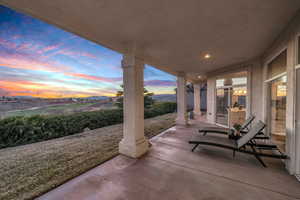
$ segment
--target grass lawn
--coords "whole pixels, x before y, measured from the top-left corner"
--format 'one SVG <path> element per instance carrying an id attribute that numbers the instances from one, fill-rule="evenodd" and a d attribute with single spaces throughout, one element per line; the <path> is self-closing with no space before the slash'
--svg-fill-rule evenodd
<path id="1" fill-rule="evenodd" d="M 122 137 L 122 124 L 118 124 L 70 136 L 32 144 L 0 150 L 0 199 L 10 200 L 13 199 L 32 199 L 76 176 L 102 163 L 118 154 L 118 144 Z M 174 125 L 175 114 L 168 114 L 145 120 L 145 133 L 148 138 L 155 136 L 164 130 Z"/>

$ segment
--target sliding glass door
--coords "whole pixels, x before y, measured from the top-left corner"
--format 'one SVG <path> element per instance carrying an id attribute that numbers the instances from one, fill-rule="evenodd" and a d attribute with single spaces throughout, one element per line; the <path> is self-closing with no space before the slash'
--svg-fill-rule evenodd
<path id="1" fill-rule="evenodd" d="M 269 102 L 268 106 L 269 112 L 268 118 L 269 124 L 268 122 L 271 137 L 273 142 L 278 145 L 281 150 L 285 152 L 286 136 L 286 105 L 287 83 L 286 69 L 287 63 L 287 51 L 285 50 L 274 59 L 268 64 L 268 79 L 267 81 L 269 89 Z"/>
<path id="2" fill-rule="evenodd" d="M 286 96 L 287 90 L 286 81 L 287 77 L 283 75 L 283 77 L 277 79 L 270 82 L 270 97 L 271 95 L 270 102 L 270 117 L 271 130 L 272 138 L 273 142 L 277 144 L 282 151 L 285 151 L 286 135 Z"/>
<path id="3" fill-rule="evenodd" d="M 230 107 L 231 103 L 232 88 L 219 88 L 218 90 L 217 88 L 216 101 L 216 122 L 221 125 L 228 126 L 228 122 L 229 118 L 228 113 L 228 108 Z"/>
<path id="4" fill-rule="evenodd" d="M 246 115 L 246 110 L 247 88 L 247 72 L 238 72 L 236 73 L 228 74 L 228 75 L 221 77 L 216 80 L 216 123 L 223 126 L 230 127 L 237 123 L 240 124 L 244 123 Z"/>

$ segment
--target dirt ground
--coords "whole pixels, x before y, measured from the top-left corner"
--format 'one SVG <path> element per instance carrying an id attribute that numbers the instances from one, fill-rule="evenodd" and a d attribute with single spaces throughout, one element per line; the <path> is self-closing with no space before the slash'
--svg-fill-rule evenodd
<path id="1" fill-rule="evenodd" d="M 118 154 L 118 144 L 122 137 L 122 124 L 97 129 L 74 135 L 56 139 L 22 146 L 4 149 L 0 150 L 0 199 L 10 200 L 15 199 L 32 199 L 76 176 L 102 163 Z M 152 137 L 160 133 L 164 130 L 174 125 L 175 114 L 167 114 L 160 116 L 145 120 L 145 133 L 148 138 Z"/>

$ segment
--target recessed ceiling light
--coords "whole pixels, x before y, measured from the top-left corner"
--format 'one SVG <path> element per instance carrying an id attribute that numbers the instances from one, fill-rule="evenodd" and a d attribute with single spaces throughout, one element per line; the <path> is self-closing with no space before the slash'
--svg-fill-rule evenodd
<path id="1" fill-rule="evenodd" d="M 204 58 L 207 59 L 211 58 L 211 55 L 210 54 L 206 54 L 205 53 Z"/>
<path id="2" fill-rule="evenodd" d="M 201 79 L 203 77 L 200 75 L 199 74 L 198 79 Z"/>

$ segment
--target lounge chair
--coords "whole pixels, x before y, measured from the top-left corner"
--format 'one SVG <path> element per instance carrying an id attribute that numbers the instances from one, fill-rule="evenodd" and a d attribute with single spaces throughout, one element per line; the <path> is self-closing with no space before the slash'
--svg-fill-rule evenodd
<path id="1" fill-rule="evenodd" d="M 211 135 L 207 136 L 198 135 L 196 140 L 192 140 L 188 142 L 195 145 L 192 149 L 193 152 L 199 145 L 203 145 L 212 146 L 228 149 L 232 150 L 233 152 L 233 157 L 235 157 L 235 152 L 239 152 L 254 155 L 259 162 L 265 167 L 267 167 L 266 165 L 261 158 L 262 157 L 268 157 L 280 159 L 287 159 L 288 157 L 281 152 L 279 150 L 276 146 L 277 145 L 257 144 L 255 137 L 267 126 L 262 122 L 260 121 L 254 125 L 250 130 L 239 139 L 237 140 L 232 140 L 225 137 L 220 137 Z M 260 150 L 270 150 L 271 153 L 265 153 Z M 279 154 L 275 154 L 272 150 L 278 150 Z"/>
<path id="2" fill-rule="evenodd" d="M 199 130 L 199 133 L 203 133 L 204 136 L 208 134 L 206 133 L 214 133 L 219 134 L 226 135 L 234 133 L 234 129 L 225 128 L 213 127 L 207 127 Z M 245 134 L 249 131 L 249 127 L 251 123 L 252 123 L 256 116 L 250 115 L 242 125 L 241 128 L 240 132 L 243 136 Z M 263 132 L 260 132 L 256 138 L 256 139 L 260 139 L 264 140 L 267 139 L 271 139 L 267 136 L 265 136 Z"/>
<path id="3" fill-rule="evenodd" d="M 232 129 L 226 128 L 210 127 L 206 127 L 199 130 L 199 133 L 203 133 L 203 135 L 206 135 L 208 133 L 213 133 L 222 134 L 226 135 L 230 133 L 232 133 L 235 131 Z M 250 115 L 242 125 L 241 128 L 241 133 L 243 134 L 247 133 L 249 129 L 249 125 L 252 123 L 256 116 Z"/>

